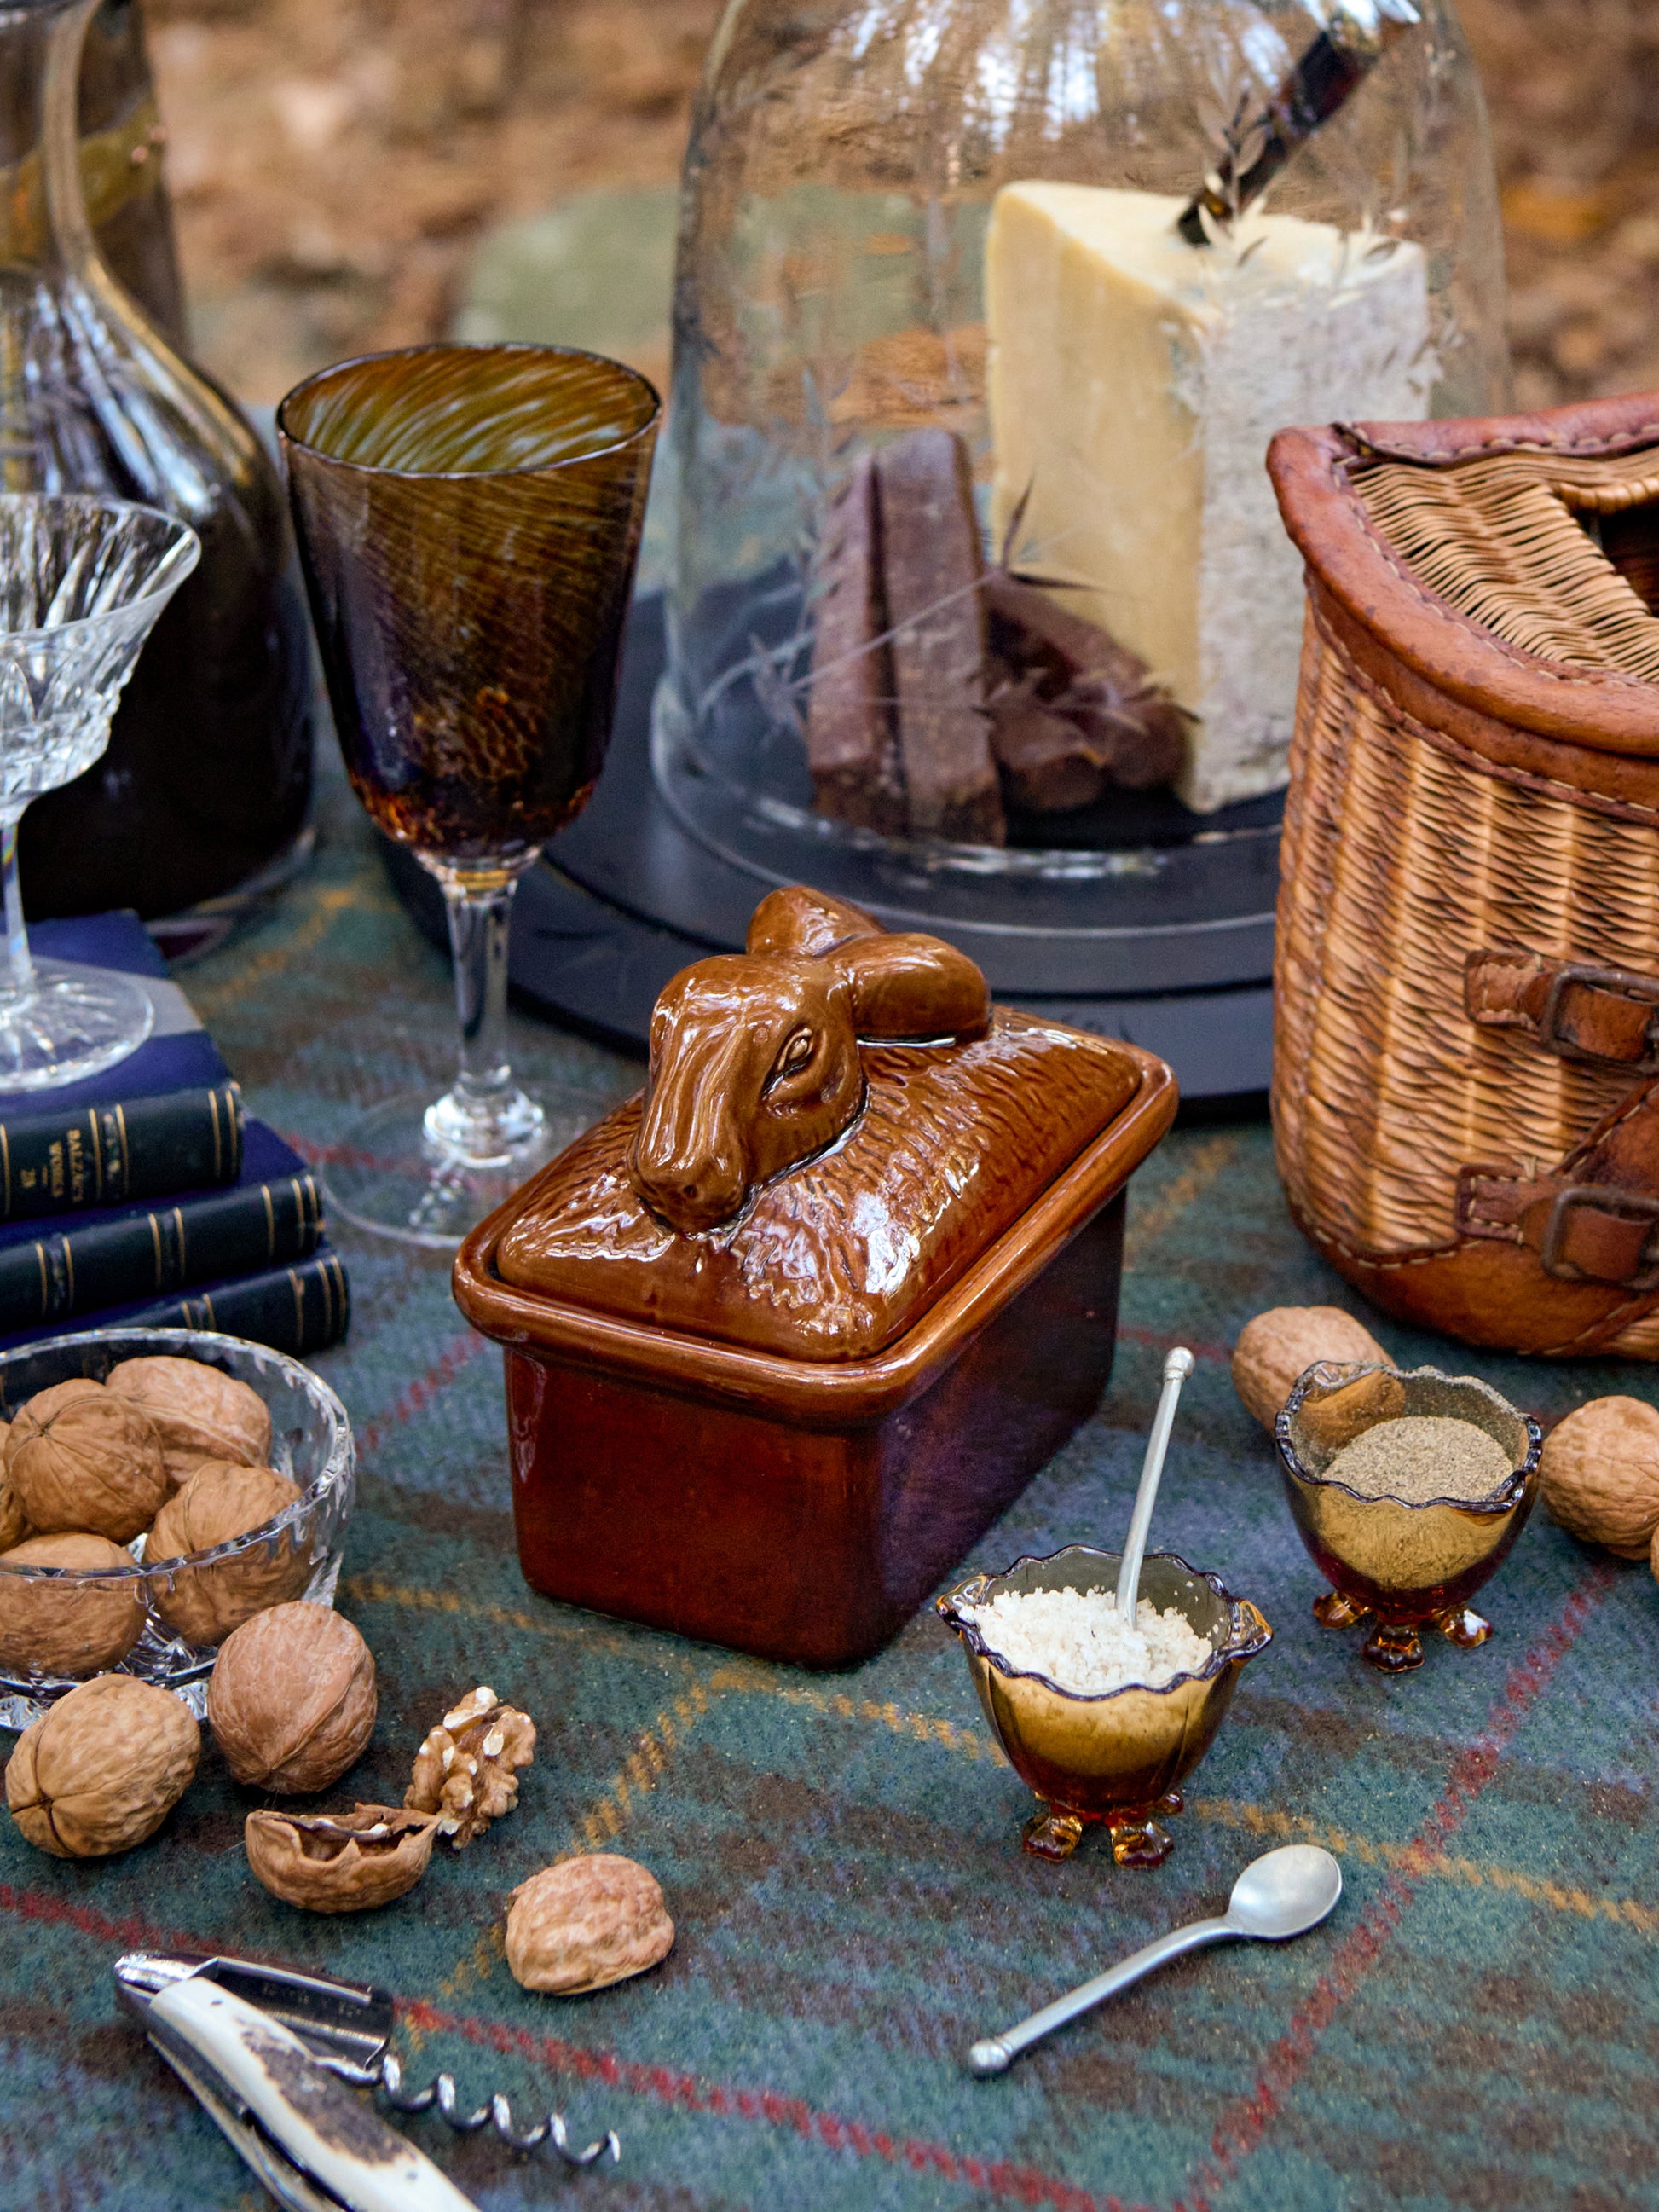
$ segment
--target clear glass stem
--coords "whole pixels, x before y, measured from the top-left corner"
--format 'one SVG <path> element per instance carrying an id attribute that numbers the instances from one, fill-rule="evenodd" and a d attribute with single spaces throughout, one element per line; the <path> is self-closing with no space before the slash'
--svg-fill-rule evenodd
<path id="1" fill-rule="evenodd" d="M 512 879 L 481 891 L 458 884 L 445 890 L 453 966 L 459 1040 L 456 1092 L 481 1119 L 486 1119 L 512 1082 L 506 1035 L 506 1000 L 510 912 L 516 885 Z"/>
<path id="2" fill-rule="evenodd" d="M 35 978 L 22 907 L 17 857 L 18 830 L 23 810 L 20 808 L 0 814 L 0 884 L 3 885 L 5 957 L 3 972 L 0 974 L 0 1018 L 14 1015 L 27 1006 L 35 996 Z"/>
<path id="3" fill-rule="evenodd" d="M 440 878 L 444 891 L 453 957 L 458 1027 L 458 1071 L 454 1085 L 427 1112 L 428 1135 L 434 1144 L 468 1162 L 480 1164 L 503 1159 L 534 1139 L 541 1127 L 541 1111 L 514 1080 L 507 1045 L 506 1020 L 509 924 L 516 874 L 495 867 L 475 874 L 447 869 Z"/>

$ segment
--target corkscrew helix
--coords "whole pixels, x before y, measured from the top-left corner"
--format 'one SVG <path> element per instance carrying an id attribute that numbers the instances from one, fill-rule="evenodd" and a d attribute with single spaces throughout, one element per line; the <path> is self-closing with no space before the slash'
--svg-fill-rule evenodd
<path id="1" fill-rule="evenodd" d="M 608 2154 L 614 2163 L 621 2158 L 620 2140 L 614 2129 L 581 2150 L 572 2148 L 564 2117 L 555 2110 L 526 2130 L 516 2130 L 509 2099 L 501 2091 L 493 2092 L 488 2102 L 468 2114 L 459 2110 L 455 2080 L 447 2071 L 440 2071 L 423 2090 L 405 2091 L 404 2069 L 395 2055 L 388 2051 L 369 2066 L 320 2056 L 318 2063 L 339 2077 L 359 2086 L 373 2086 L 395 2111 L 413 2115 L 422 2114 L 435 2106 L 442 2119 L 459 2134 L 470 2135 L 491 2124 L 498 2138 L 513 2152 L 527 2155 L 549 2141 L 565 2163 L 578 2169 L 595 2164 Z"/>
<path id="2" fill-rule="evenodd" d="M 375 2092 L 392 2112 L 414 2115 L 434 2110 L 458 2134 L 471 2135 L 489 2126 L 507 2149 L 527 2156 L 548 2143 L 568 2167 L 580 2169 L 621 2158 L 621 2142 L 613 2130 L 580 2148 L 573 2145 L 563 2115 L 553 2110 L 526 2129 L 516 2126 L 509 2099 L 499 2089 L 474 2111 L 461 2110 L 454 2077 L 442 2070 L 420 2089 L 408 2087 L 403 2064 L 388 2047 L 398 2019 L 395 2001 L 385 1989 L 221 1955 L 143 1952 L 122 1956 L 112 1970 L 121 2001 L 255 2173 L 294 2212 L 471 2212 L 471 2202 L 409 2142 L 322 2077 Z"/>

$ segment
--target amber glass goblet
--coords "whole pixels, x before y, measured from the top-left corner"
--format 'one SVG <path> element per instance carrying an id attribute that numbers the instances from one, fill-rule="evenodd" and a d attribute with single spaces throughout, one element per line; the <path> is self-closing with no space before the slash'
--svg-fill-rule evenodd
<path id="1" fill-rule="evenodd" d="M 301 557 L 341 745 L 353 787 L 379 827 L 410 849 L 441 884 L 447 906 L 459 1022 L 459 1070 L 445 1096 L 390 1098 L 351 1127 L 325 1176 L 335 1211 L 360 1224 L 430 1246 L 453 1245 L 570 1134 L 513 1079 L 505 1043 L 507 931 L 513 890 L 549 837 L 578 814 L 595 786 L 611 733 L 623 626 L 637 557 L 660 401 L 647 380 L 621 364 L 576 350 L 522 345 L 431 344 L 344 362 L 309 378 L 289 393 L 277 412 Z"/>

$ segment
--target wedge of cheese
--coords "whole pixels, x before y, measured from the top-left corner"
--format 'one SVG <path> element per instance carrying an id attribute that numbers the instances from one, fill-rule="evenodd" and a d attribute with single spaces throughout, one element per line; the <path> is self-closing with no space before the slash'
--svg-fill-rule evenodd
<path id="1" fill-rule="evenodd" d="M 1178 790 L 1189 806 L 1207 812 L 1285 781 L 1303 614 L 1301 563 L 1279 521 L 1264 464 L 1268 439 L 1281 426 L 1337 419 L 1422 419 L 1433 376 L 1424 254 L 1411 242 L 1381 241 L 1284 215 L 1246 217 L 1235 240 L 1194 249 L 1175 230 L 1183 202 L 1170 196 L 1066 184 L 1014 183 L 997 194 L 989 226 L 986 272 L 994 530 L 1000 539 L 1024 497 L 1017 552 L 1025 568 L 1085 586 L 1056 595 L 1141 657 L 1195 717 Z"/>

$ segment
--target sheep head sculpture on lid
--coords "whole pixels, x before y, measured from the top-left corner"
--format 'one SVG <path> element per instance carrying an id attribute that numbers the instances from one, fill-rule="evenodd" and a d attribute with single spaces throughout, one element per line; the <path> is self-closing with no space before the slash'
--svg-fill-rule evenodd
<path id="1" fill-rule="evenodd" d="M 851 904 L 795 886 L 768 896 L 752 915 L 743 954 L 711 957 L 678 973 L 661 992 L 652 1019 L 648 1081 L 638 1132 L 628 1157 L 629 1182 L 654 1213 L 682 1232 L 702 1232 L 734 1218 L 753 1190 L 832 1145 L 857 1119 L 866 1093 L 860 1042 L 951 1041 L 984 1035 L 991 1015 L 983 975 L 963 953 L 928 934 L 890 933 Z"/>

